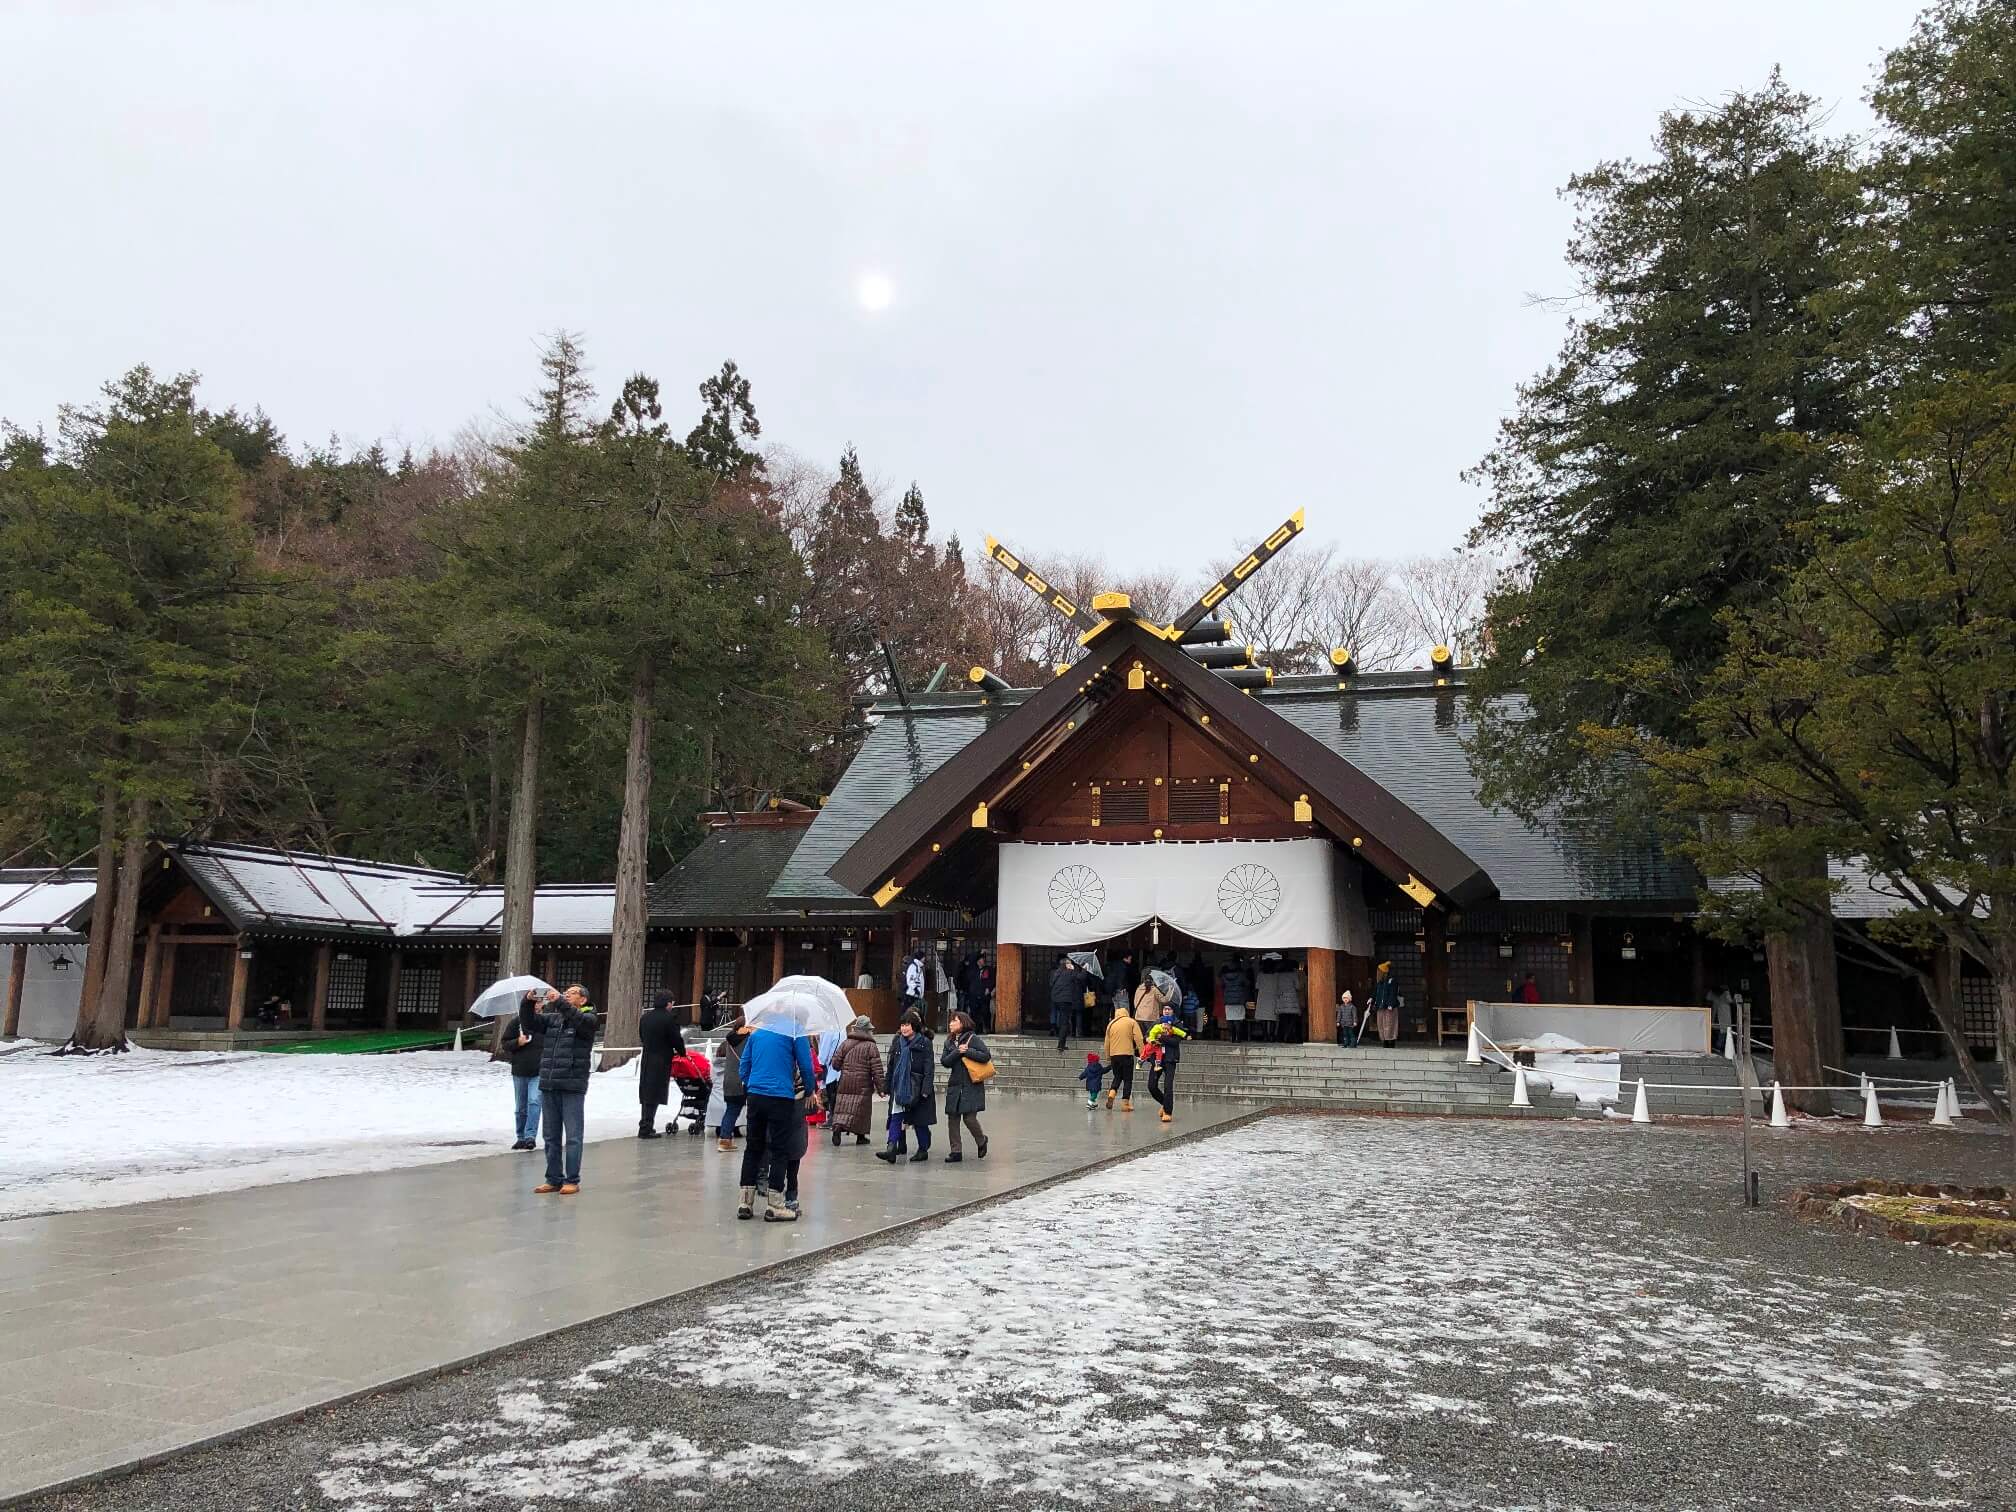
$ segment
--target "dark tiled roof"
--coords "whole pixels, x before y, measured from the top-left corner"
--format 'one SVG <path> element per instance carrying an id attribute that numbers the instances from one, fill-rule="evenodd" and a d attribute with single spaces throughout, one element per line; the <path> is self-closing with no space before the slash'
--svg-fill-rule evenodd
<path id="1" fill-rule="evenodd" d="M 780 906 L 768 900 L 772 885 L 809 831 L 801 826 L 729 826 L 709 831 L 699 844 L 649 888 L 647 906 L 651 924 L 720 923 L 795 918 L 801 905 Z"/>
<path id="2" fill-rule="evenodd" d="M 1275 711 L 1365 773 L 1414 810 L 1487 871 L 1506 902 L 1685 903 L 1695 895 L 1694 875 L 1648 837 L 1632 842 L 1559 825 L 1535 831 L 1511 814 L 1483 806 L 1461 745 L 1470 728 L 1460 688 L 1436 688 L 1426 672 L 1357 677 L 1351 692 L 1339 692 L 1331 678 L 1301 678 L 1260 696 Z M 897 800 L 1027 695 L 1014 692 L 983 705 L 971 693 L 913 700 L 910 712 L 887 708 L 772 890 L 773 901 L 795 907 L 867 906 L 824 873 Z"/>
<path id="3" fill-rule="evenodd" d="M 796 853 L 784 867 L 771 892 L 774 900 L 796 907 L 811 906 L 873 909 L 872 901 L 849 892 L 826 873 L 865 832 L 916 785 L 1009 711 L 1022 695 L 981 703 L 978 694 L 935 700 L 912 699 L 912 710 L 885 709 L 815 820 Z"/>

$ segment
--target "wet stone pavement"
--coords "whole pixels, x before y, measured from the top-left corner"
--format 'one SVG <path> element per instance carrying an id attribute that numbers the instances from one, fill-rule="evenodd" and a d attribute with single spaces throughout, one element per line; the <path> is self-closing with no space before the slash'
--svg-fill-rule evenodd
<path id="1" fill-rule="evenodd" d="M 550 1337 L 473 1368 L 334 1409 L 42 1504 L 66 1509 L 209 1508 L 860 1507 L 1860 1508 L 2009 1506 L 2016 1477 L 2016 1269 L 2009 1260 L 1878 1241 L 1796 1221 L 1775 1200 L 1794 1182 L 1865 1175 L 1986 1182 L 2001 1177 L 2008 1145 L 1982 1131 L 1810 1129 L 1759 1140 L 1766 1207 L 1739 1206 L 1734 1130 L 1718 1125 L 1549 1124 L 1282 1115 L 776 1271 Z"/>

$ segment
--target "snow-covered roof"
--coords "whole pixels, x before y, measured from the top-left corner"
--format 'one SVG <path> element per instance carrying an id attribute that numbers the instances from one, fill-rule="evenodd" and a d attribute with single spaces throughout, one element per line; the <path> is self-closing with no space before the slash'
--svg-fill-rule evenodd
<path id="1" fill-rule="evenodd" d="M 1836 885 L 1831 900 L 1832 917 L 1841 920 L 1867 920 L 1887 918 L 1905 912 L 1911 905 L 1883 878 L 1873 873 L 1864 860 L 1857 858 L 1846 860 L 1829 860 L 1829 880 Z M 1719 893 L 1746 893 L 1758 891 L 1760 885 L 1753 877 L 1723 876 L 1711 879 L 1710 890 Z M 1985 904 L 1976 909 L 1985 915 Z"/>
<path id="2" fill-rule="evenodd" d="M 71 916 L 90 901 L 96 889 L 93 873 L 59 869 L 37 868 L 33 869 L 0 869 L 0 942 L 76 942 L 84 938 L 71 926 Z"/>
<path id="3" fill-rule="evenodd" d="M 348 935 L 407 940 L 495 937 L 501 933 L 502 888 L 471 885 L 455 872 L 249 845 L 173 842 L 162 847 L 238 931 L 250 934 Z M 86 872 L 32 889 L 27 885 L 47 872 L 19 873 L 19 885 L 8 885 L 15 873 L 0 872 L 0 938 L 78 939 L 94 893 L 94 879 Z M 558 884 L 539 887 L 534 897 L 534 938 L 606 938 L 613 930 L 614 887 L 607 884 Z M 55 933 L 21 933 L 53 919 Z M 6 905 L 17 894 L 25 894 L 10 910 Z"/>
<path id="4" fill-rule="evenodd" d="M 440 886 L 422 884 L 411 890 L 415 906 L 402 935 L 409 937 L 478 933 L 496 934 L 500 931 L 504 897 L 501 887 Z M 533 936 L 538 937 L 596 937 L 609 935 L 613 929 L 614 886 L 606 884 L 556 884 L 537 888 L 534 900 Z"/>
<path id="5" fill-rule="evenodd" d="M 261 847 L 181 843 L 169 848 L 181 865 L 239 928 L 249 930 L 294 928 L 396 936 L 406 931 L 417 886 L 428 884 L 459 886 L 462 880 L 453 872 Z"/>

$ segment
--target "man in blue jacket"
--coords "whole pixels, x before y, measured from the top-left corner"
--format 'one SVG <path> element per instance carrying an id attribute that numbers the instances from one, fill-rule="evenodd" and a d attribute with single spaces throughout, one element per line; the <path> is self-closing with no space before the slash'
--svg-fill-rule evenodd
<path id="1" fill-rule="evenodd" d="M 765 1028 L 751 1032 L 740 1056 L 739 1068 L 744 1087 L 747 1137 L 741 1170 L 737 1218 L 752 1219 L 759 1178 L 767 1189 L 766 1222 L 795 1222 L 799 1214 L 786 1204 L 785 1195 L 789 1162 L 803 1154 L 805 1124 L 798 1100 L 802 1088 L 816 1110 L 821 1105 L 809 1040 Z"/>

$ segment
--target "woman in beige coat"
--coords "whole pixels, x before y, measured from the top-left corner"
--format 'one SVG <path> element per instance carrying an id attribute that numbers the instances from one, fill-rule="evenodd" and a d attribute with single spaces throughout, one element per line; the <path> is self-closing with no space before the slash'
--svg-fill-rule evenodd
<path id="1" fill-rule="evenodd" d="M 1143 1028 L 1123 1007 L 1116 1005 L 1105 1034 L 1104 1048 L 1112 1079 L 1106 1095 L 1106 1109 L 1111 1112 L 1116 1095 L 1122 1097 L 1122 1110 L 1132 1112 L 1131 1096 L 1134 1065 L 1146 1046 Z M 1144 980 L 1141 990 L 1154 994 L 1154 986 Z"/>

